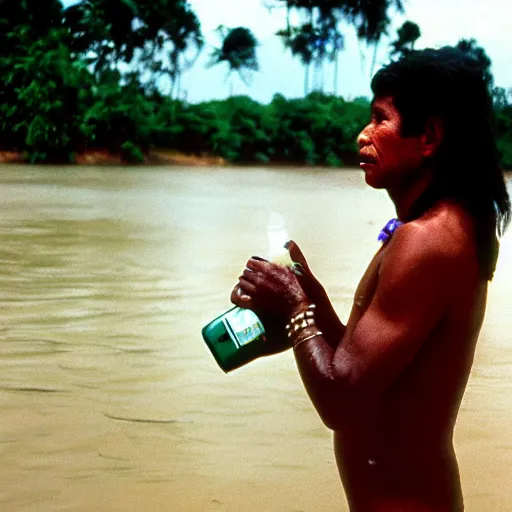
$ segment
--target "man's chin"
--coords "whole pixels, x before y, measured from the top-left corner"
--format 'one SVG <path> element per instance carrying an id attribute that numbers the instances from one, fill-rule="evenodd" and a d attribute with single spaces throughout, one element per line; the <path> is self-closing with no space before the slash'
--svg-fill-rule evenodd
<path id="1" fill-rule="evenodd" d="M 379 179 L 379 175 L 370 171 L 366 171 L 365 174 L 365 180 L 366 184 L 375 189 L 385 189 L 386 185 L 385 180 L 381 179 Z"/>

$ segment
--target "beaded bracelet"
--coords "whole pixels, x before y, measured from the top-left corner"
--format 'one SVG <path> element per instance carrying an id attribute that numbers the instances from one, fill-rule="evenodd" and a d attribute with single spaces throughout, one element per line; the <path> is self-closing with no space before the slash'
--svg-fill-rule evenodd
<path id="1" fill-rule="evenodd" d="M 289 324 L 286 325 L 286 329 L 288 338 L 291 338 L 295 333 L 300 334 L 297 332 L 309 326 L 315 325 L 314 314 L 315 304 L 310 304 L 306 310 L 301 312 L 295 316 L 291 318 Z"/>
<path id="2" fill-rule="evenodd" d="M 321 336 L 322 332 L 318 330 L 315 323 L 314 314 L 315 304 L 310 304 L 306 310 L 301 312 L 290 319 L 290 322 L 286 326 L 287 335 L 291 342 L 294 349 L 304 342 L 317 336 Z M 313 330 L 307 329 L 309 328 L 313 328 Z"/>

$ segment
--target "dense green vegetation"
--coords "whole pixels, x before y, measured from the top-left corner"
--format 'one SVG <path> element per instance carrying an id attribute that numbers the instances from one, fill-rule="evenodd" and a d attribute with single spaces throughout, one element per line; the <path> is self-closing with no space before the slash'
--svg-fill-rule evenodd
<path id="1" fill-rule="evenodd" d="M 355 140 L 361 128 L 367 120 L 369 111 L 369 101 L 364 99 L 348 103 L 341 99 L 312 92 L 307 98 L 288 100 L 277 94 L 269 105 L 262 105 L 247 97 L 233 97 L 227 100 L 207 102 L 195 105 L 179 104 L 175 111 L 175 121 L 157 141 L 160 146 L 179 148 L 184 151 L 198 154 L 205 152 L 221 156 L 231 162 L 290 162 L 312 164 L 340 165 L 344 160 L 356 151 Z M 158 114 L 164 124 L 169 117 L 162 108 Z M 167 111 L 173 108 L 167 103 Z"/>
<path id="2" fill-rule="evenodd" d="M 316 63 L 326 61 L 336 62 L 344 44 L 339 22 L 346 21 L 355 26 L 359 39 L 376 47 L 389 24 L 391 9 L 403 10 L 402 1 L 274 0 L 275 6 L 283 5 L 289 12 L 296 11 L 302 22 L 296 26 L 289 24 L 276 34 L 305 67 L 305 94 L 303 98 L 287 99 L 277 94 L 268 106 L 260 104 L 246 96 L 231 97 L 225 100 L 191 104 L 180 100 L 181 78 L 195 63 L 196 58 L 205 46 L 199 20 L 186 0 L 83 0 L 65 9 L 59 0 L 4 0 L 0 5 L 0 71 L 4 79 L 0 95 L 0 149 L 23 152 L 30 162 L 73 162 L 76 153 L 92 149 L 104 149 L 121 154 L 126 162 L 141 162 L 152 148 L 169 148 L 188 153 L 218 155 L 231 162 L 285 162 L 336 166 L 352 162 L 356 149 L 354 140 L 369 116 L 369 100 L 362 97 L 349 102 L 337 96 L 310 91 L 310 67 Z M 257 39 L 247 27 L 219 27 L 220 47 L 209 49 L 211 65 L 227 64 L 229 73 L 237 73 L 248 84 L 251 73 L 258 72 Z M 493 87 L 498 124 L 499 145 L 505 164 L 512 168 L 512 98 L 508 91 L 493 86 L 491 74 L 488 86 Z M 390 51 L 391 57 L 411 51 L 421 32 L 416 24 L 407 21 L 399 31 Z M 467 51 L 472 51 L 488 70 L 491 64 L 484 50 L 471 40 L 460 42 Z M 165 77 L 171 87 L 159 87 Z"/>

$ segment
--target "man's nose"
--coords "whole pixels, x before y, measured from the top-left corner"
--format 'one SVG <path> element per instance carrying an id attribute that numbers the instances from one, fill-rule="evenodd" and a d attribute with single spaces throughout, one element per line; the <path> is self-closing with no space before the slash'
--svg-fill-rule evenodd
<path id="1" fill-rule="evenodd" d="M 358 135 L 357 142 L 358 146 L 360 149 L 370 144 L 370 142 L 368 134 L 368 126 Z"/>

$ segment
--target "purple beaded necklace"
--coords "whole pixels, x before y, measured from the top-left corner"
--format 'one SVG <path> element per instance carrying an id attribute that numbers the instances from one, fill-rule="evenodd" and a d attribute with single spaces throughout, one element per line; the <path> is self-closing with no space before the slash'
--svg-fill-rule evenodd
<path id="1" fill-rule="evenodd" d="M 380 232 L 378 237 L 378 241 L 385 243 L 384 244 L 388 242 L 398 227 L 399 227 L 404 223 L 395 218 L 389 221 Z"/>

